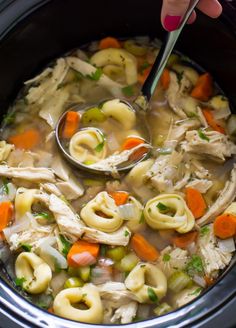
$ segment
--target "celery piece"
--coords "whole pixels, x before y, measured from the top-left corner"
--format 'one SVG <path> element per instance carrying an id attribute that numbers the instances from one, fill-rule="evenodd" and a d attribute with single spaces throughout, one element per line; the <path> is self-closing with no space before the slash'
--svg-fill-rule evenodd
<path id="1" fill-rule="evenodd" d="M 156 315 L 159 316 L 160 316 L 172 311 L 172 307 L 165 302 L 163 303 L 162 303 L 159 305 L 153 310 Z"/>
<path id="2" fill-rule="evenodd" d="M 89 281 L 91 276 L 91 270 L 90 266 L 86 266 L 82 267 L 79 267 L 78 269 L 78 273 L 81 279 L 85 282 Z"/>
<path id="3" fill-rule="evenodd" d="M 104 122 L 106 119 L 106 117 L 102 111 L 97 107 L 93 107 L 84 112 L 83 116 L 82 114 L 81 122 L 86 125 L 90 123 L 95 121 L 96 122 Z"/>
<path id="4" fill-rule="evenodd" d="M 128 40 L 124 42 L 124 47 L 127 51 L 136 56 L 144 56 L 147 52 L 147 48 L 145 46 L 139 45 L 132 40 Z"/>
<path id="5" fill-rule="evenodd" d="M 71 277 L 67 279 L 64 285 L 65 290 L 67 288 L 82 287 L 84 284 L 83 280 L 77 277 Z"/>
<path id="6" fill-rule="evenodd" d="M 120 246 L 116 247 L 107 249 L 106 254 L 106 256 L 110 258 L 115 261 L 119 261 L 125 256 L 126 252 L 126 250 L 124 246 Z"/>
<path id="7" fill-rule="evenodd" d="M 120 262 L 120 267 L 121 271 L 128 272 L 132 270 L 137 264 L 139 262 L 139 258 L 137 257 L 135 253 L 131 252 L 130 253 L 123 257 L 121 261 Z"/>
<path id="8" fill-rule="evenodd" d="M 189 276 L 185 273 L 181 271 L 176 271 L 178 272 L 175 272 L 169 277 L 168 282 L 168 288 L 174 292 L 179 292 L 185 288 L 190 284 L 191 280 L 190 276 Z"/>

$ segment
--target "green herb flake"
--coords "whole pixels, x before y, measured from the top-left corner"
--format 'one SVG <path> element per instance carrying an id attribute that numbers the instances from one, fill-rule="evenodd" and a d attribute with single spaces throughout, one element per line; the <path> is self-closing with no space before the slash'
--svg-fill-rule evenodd
<path id="1" fill-rule="evenodd" d="M 197 114 L 194 112 L 188 112 L 187 115 L 188 118 L 199 118 L 198 114 Z"/>
<path id="2" fill-rule="evenodd" d="M 204 270 L 202 261 L 201 257 L 197 255 L 193 255 L 191 259 L 187 265 L 186 268 L 187 273 L 190 275 L 194 275 L 195 273 L 202 274 L 204 273 Z"/>
<path id="3" fill-rule="evenodd" d="M 165 213 L 171 210 L 170 207 L 167 206 L 160 202 L 155 206 L 159 209 L 159 210 L 161 213 Z"/>
<path id="4" fill-rule="evenodd" d="M 209 226 L 203 226 L 200 230 L 200 236 L 204 236 L 208 234 L 210 231 L 210 230 Z"/>
<path id="5" fill-rule="evenodd" d="M 134 95 L 134 90 L 132 86 L 126 86 L 128 87 L 124 87 L 123 86 L 122 91 L 125 96 L 130 97 Z"/>
<path id="6" fill-rule="evenodd" d="M 139 224 L 145 223 L 145 217 L 143 211 L 142 212 L 142 213 L 140 217 Z"/>
<path id="7" fill-rule="evenodd" d="M 75 80 L 78 81 L 82 80 L 84 77 L 84 76 L 81 72 L 74 70 L 73 71 L 75 78 Z"/>
<path id="8" fill-rule="evenodd" d="M 102 142 L 95 147 L 95 151 L 97 152 L 101 152 L 103 150 L 105 143 L 104 141 Z"/>
<path id="9" fill-rule="evenodd" d="M 130 236 L 129 235 L 129 231 L 125 230 L 124 235 L 126 237 Z"/>
<path id="10" fill-rule="evenodd" d="M 99 80 L 103 73 L 102 69 L 101 68 L 97 68 L 95 72 L 94 72 L 89 75 L 87 75 L 88 78 L 94 81 L 98 81 Z"/>
<path id="11" fill-rule="evenodd" d="M 3 124 L 8 125 L 12 124 L 13 123 L 14 123 L 16 115 L 16 113 L 14 112 L 10 112 L 3 116 Z"/>
<path id="12" fill-rule="evenodd" d="M 100 247 L 100 253 L 101 257 L 105 257 L 106 256 L 107 246 L 107 245 L 102 244 Z"/>
<path id="13" fill-rule="evenodd" d="M 151 213 L 151 208 L 148 208 L 148 213 Z"/>
<path id="14" fill-rule="evenodd" d="M 48 309 L 49 305 L 48 307 L 48 304 L 41 301 L 37 301 L 39 302 L 35 303 L 37 306 L 43 309 Z"/>
<path id="15" fill-rule="evenodd" d="M 198 130 L 198 134 L 199 136 L 202 140 L 206 140 L 208 143 L 210 140 L 202 130 Z"/>
<path id="16" fill-rule="evenodd" d="M 25 251 L 27 252 L 31 252 L 32 246 L 28 244 L 21 244 L 21 248 Z"/>
<path id="17" fill-rule="evenodd" d="M 167 262 L 170 261 L 171 257 L 170 254 L 166 254 L 168 253 L 164 254 L 162 258 L 163 262 Z"/>
<path id="18" fill-rule="evenodd" d="M 143 74 L 144 70 L 151 66 L 148 62 L 144 62 L 140 67 L 140 73 Z"/>
<path id="19" fill-rule="evenodd" d="M 153 289 L 154 288 L 149 287 L 148 288 L 147 290 L 149 299 L 154 303 L 157 303 L 158 302 L 158 298 Z"/>
<path id="20" fill-rule="evenodd" d="M 59 238 L 61 242 L 62 246 L 62 251 L 61 251 L 64 256 L 67 256 L 72 245 L 71 244 L 63 235 L 59 235 Z"/>
<path id="21" fill-rule="evenodd" d="M 86 297 L 87 295 L 87 293 L 83 293 L 85 294 L 82 294 L 82 298 Z"/>
<path id="22" fill-rule="evenodd" d="M 4 177 L 2 177 L 3 185 L 3 192 L 8 195 L 9 195 L 9 191 L 8 180 Z"/>
<path id="23" fill-rule="evenodd" d="M 18 277 L 15 279 L 15 283 L 17 287 L 19 287 L 23 288 L 23 283 L 27 280 L 23 277 L 19 278 Z"/>
<path id="24" fill-rule="evenodd" d="M 190 292 L 189 296 L 195 295 L 199 295 L 201 293 L 202 289 L 200 286 L 199 288 L 195 288 L 197 289 L 195 290 L 191 293 Z"/>

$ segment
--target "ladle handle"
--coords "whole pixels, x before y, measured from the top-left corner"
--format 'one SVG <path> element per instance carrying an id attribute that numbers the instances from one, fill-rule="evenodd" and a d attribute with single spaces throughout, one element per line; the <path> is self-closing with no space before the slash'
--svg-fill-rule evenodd
<path id="1" fill-rule="evenodd" d="M 199 1 L 200 0 L 194 0 L 192 1 L 191 1 L 188 9 L 186 12 L 178 29 L 174 31 L 168 33 L 166 41 L 164 42 L 163 43 L 158 54 L 151 71 L 148 76 L 142 88 L 142 95 L 145 96 L 147 103 L 150 100 L 156 88 L 158 82 L 169 58 L 180 34 L 183 28 Z"/>

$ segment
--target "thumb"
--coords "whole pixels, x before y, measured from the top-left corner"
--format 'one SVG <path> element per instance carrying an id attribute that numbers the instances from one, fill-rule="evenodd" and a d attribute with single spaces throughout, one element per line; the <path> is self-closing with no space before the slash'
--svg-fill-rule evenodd
<path id="1" fill-rule="evenodd" d="M 163 0 L 163 2 L 161 14 L 161 19 L 163 27 L 168 31 L 172 31 L 177 29 L 179 26 L 181 22 L 181 20 L 189 6 L 190 2 L 190 0 Z"/>

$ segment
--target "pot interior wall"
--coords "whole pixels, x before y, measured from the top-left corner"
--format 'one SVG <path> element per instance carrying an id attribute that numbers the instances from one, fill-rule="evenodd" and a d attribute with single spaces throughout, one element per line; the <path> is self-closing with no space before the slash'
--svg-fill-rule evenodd
<path id="1" fill-rule="evenodd" d="M 106 35 L 112 35 L 116 36 L 149 35 L 163 39 L 165 34 L 160 24 L 160 1 L 152 0 L 120 0 L 115 6 L 113 1 L 107 0 L 94 1 L 62 0 L 52 0 L 23 20 L 0 42 L 0 102 L 1 114 L 5 111 L 21 86 L 23 81 L 31 77 L 52 59 L 79 45 Z M 186 27 L 177 45 L 177 49 L 189 56 L 212 73 L 214 77 L 236 105 L 236 94 L 234 90 L 234 78 L 236 74 L 236 42 L 229 29 L 220 20 L 214 21 L 200 14 L 196 24 Z M 21 0 L 15 2 L 20 4 Z"/>

